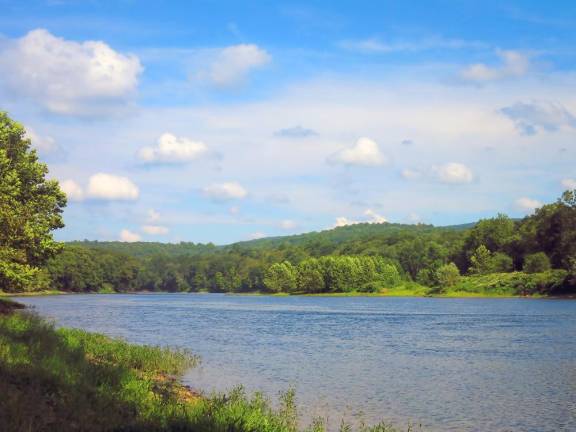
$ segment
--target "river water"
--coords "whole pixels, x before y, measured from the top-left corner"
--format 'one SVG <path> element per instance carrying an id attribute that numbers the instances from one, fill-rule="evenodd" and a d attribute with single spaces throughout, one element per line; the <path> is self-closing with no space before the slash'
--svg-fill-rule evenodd
<path id="1" fill-rule="evenodd" d="M 241 383 L 250 391 L 261 390 L 274 398 L 283 390 L 293 387 L 305 419 L 319 415 L 327 417 L 330 424 L 337 425 L 343 417 L 351 422 L 384 420 L 405 427 L 408 423 L 421 424 L 424 431 L 576 431 L 576 301 L 527 299 L 433 299 L 429 298 L 228 296 L 216 294 L 117 294 L 113 295 L 79 295 L 18 298 L 22 302 L 35 307 L 38 313 L 54 319 L 57 325 L 81 328 L 123 338 L 136 343 L 185 347 L 202 357 L 202 365 L 186 374 L 185 383 L 208 392 L 226 390 Z"/>

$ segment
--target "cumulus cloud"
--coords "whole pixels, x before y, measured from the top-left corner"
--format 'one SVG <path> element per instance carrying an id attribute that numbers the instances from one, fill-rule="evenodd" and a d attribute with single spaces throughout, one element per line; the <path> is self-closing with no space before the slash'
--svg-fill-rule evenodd
<path id="1" fill-rule="evenodd" d="M 129 178 L 103 173 L 98 173 L 90 177 L 87 189 L 87 195 L 89 198 L 101 200 L 136 200 L 139 196 L 139 189 Z"/>
<path id="2" fill-rule="evenodd" d="M 364 215 L 368 218 L 368 222 L 371 223 L 386 223 L 387 219 L 386 218 L 370 209 L 367 209 L 364 213 Z"/>
<path id="3" fill-rule="evenodd" d="M 318 135 L 318 133 L 312 129 L 305 128 L 301 126 L 296 126 L 288 128 L 281 129 L 275 132 L 274 135 L 279 137 L 286 138 L 306 138 Z"/>
<path id="4" fill-rule="evenodd" d="M 357 224 L 362 223 L 359 221 L 350 219 L 342 216 L 343 217 L 337 217 L 335 222 L 333 226 L 334 228 Z"/>
<path id="5" fill-rule="evenodd" d="M 516 104 L 500 109 L 499 112 L 514 122 L 517 129 L 522 135 L 536 135 L 539 131 L 553 132 L 563 128 L 576 128 L 576 117 L 562 105 L 558 103 L 543 101 L 536 101 L 529 103 L 517 102 Z"/>
<path id="6" fill-rule="evenodd" d="M 568 189 L 576 189 L 576 179 L 570 178 L 566 178 L 561 181 L 561 185 L 565 188 Z"/>
<path id="7" fill-rule="evenodd" d="M 59 182 L 61 190 L 65 193 L 69 201 L 82 201 L 84 198 L 84 193 L 82 188 L 79 184 L 72 180 L 69 179 Z"/>
<path id="8" fill-rule="evenodd" d="M 143 225 L 141 230 L 147 234 L 154 235 L 164 235 L 168 234 L 169 230 L 168 228 L 163 226 L 157 225 Z"/>
<path id="9" fill-rule="evenodd" d="M 253 44 L 240 44 L 223 48 L 215 51 L 212 60 L 206 70 L 197 74 L 201 79 L 206 80 L 218 87 L 230 87 L 235 86 L 244 82 L 250 72 L 267 64 L 271 61 L 271 57 L 267 51 Z"/>
<path id="10" fill-rule="evenodd" d="M 328 162 L 332 164 L 340 164 L 350 166 L 380 166 L 386 164 L 388 160 L 385 155 L 382 154 L 376 142 L 370 139 L 365 137 L 357 140 L 355 144 L 351 147 L 343 149 L 335 153 L 328 158 Z"/>
<path id="11" fill-rule="evenodd" d="M 202 142 L 198 141 L 194 141 L 184 137 L 177 137 L 170 133 L 164 133 L 157 139 L 157 145 L 153 147 L 149 146 L 141 148 L 138 153 L 138 157 L 146 163 L 185 163 L 197 159 L 206 153 L 209 148 Z"/>
<path id="12" fill-rule="evenodd" d="M 501 61 L 500 66 L 489 66 L 483 63 L 479 63 L 468 66 L 460 72 L 460 76 L 463 80 L 479 84 L 509 78 L 518 78 L 526 75 L 529 71 L 531 65 L 529 57 L 517 51 L 505 50 L 498 50 L 497 54 Z"/>
<path id="13" fill-rule="evenodd" d="M 523 197 L 516 200 L 516 206 L 523 211 L 529 213 L 531 213 L 538 208 L 542 206 L 542 204 L 540 201 L 526 197 Z"/>
<path id="14" fill-rule="evenodd" d="M 356 220 L 347 218 L 343 216 L 337 217 L 335 223 L 332 228 L 334 228 L 363 223 L 378 224 L 387 222 L 386 218 L 370 209 L 367 209 L 364 213 L 365 219 L 361 220 Z"/>
<path id="15" fill-rule="evenodd" d="M 119 239 L 122 242 L 136 242 L 141 241 L 141 236 L 138 234 L 131 231 L 127 229 L 124 229 L 120 232 Z"/>
<path id="16" fill-rule="evenodd" d="M 242 199 L 246 197 L 248 193 L 246 189 L 237 182 L 223 182 L 225 183 L 213 184 L 204 188 L 203 191 L 204 195 L 210 198 L 215 201 L 227 201 L 237 199 Z"/>
<path id="17" fill-rule="evenodd" d="M 142 68 L 137 56 L 120 54 L 101 41 L 76 42 L 57 37 L 42 28 L 31 31 L 22 38 L 10 41 L 0 51 L 0 68 L 2 72 L 2 83 L 11 94 L 32 99 L 51 112 L 64 115 L 99 116 L 111 114 L 111 109 L 124 105 L 135 91 Z"/>
<path id="18" fill-rule="evenodd" d="M 454 163 L 449 163 L 439 166 L 433 168 L 434 173 L 435 173 L 438 180 L 443 183 L 456 184 L 460 184 L 469 183 L 473 181 L 474 177 L 472 172 L 470 168 L 465 165 L 461 163 L 456 163 L 452 162 Z"/>

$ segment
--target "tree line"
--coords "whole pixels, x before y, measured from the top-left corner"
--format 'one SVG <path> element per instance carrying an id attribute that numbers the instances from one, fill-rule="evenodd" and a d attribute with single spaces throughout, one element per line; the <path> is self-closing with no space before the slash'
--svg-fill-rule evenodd
<path id="1" fill-rule="evenodd" d="M 90 292 L 106 290 L 124 292 L 140 290 L 180 292 L 254 292 L 321 293 L 354 291 L 373 292 L 413 281 L 430 288 L 455 285 L 461 275 L 479 275 L 514 272 L 547 274 L 551 269 L 561 269 L 565 275 L 565 286 L 572 287 L 576 268 L 576 203 L 574 192 L 568 191 L 558 200 L 539 209 L 532 215 L 520 220 L 514 220 L 504 215 L 482 220 L 468 228 L 440 228 L 427 225 L 375 224 L 356 225 L 323 232 L 291 237 L 221 246 L 202 247 L 188 244 L 188 254 L 171 253 L 169 248 L 182 249 L 183 245 L 162 245 L 169 251 L 158 253 L 156 244 L 141 243 L 137 244 L 78 242 L 65 245 L 62 253 L 49 260 L 44 269 L 50 288 L 68 291 Z"/>

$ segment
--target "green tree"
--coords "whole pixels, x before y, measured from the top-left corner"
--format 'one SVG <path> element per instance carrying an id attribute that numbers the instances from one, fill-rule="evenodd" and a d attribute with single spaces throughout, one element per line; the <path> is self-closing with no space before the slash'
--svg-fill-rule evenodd
<path id="1" fill-rule="evenodd" d="M 490 272 L 491 268 L 491 261 L 492 255 L 488 249 L 484 245 L 480 245 L 475 251 L 470 259 L 471 265 L 468 271 L 473 274 L 485 274 Z"/>
<path id="2" fill-rule="evenodd" d="M 278 292 L 291 292 L 295 290 L 297 285 L 296 270 L 290 262 L 284 261 L 285 262 L 272 264 L 265 273 L 264 278 L 264 284 L 269 291 Z"/>
<path id="3" fill-rule="evenodd" d="M 569 268 L 568 258 L 572 256 L 576 256 L 576 191 L 565 191 L 562 196 L 556 203 L 543 206 L 537 210 L 535 214 L 528 218 L 524 223 L 525 227 L 526 246 L 527 252 L 536 252 L 543 251 L 550 259 L 551 263 L 554 268 Z"/>
<path id="4" fill-rule="evenodd" d="M 326 288 L 320 264 L 316 258 L 310 258 L 299 263 L 297 267 L 297 284 L 298 290 L 311 293 L 316 293 L 323 292 Z"/>
<path id="5" fill-rule="evenodd" d="M 500 273 L 511 272 L 514 266 L 513 263 L 513 259 L 508 255 L 504 253 L 500 252 L 495 252 L 490 259 L 489 272 Z"/>
<path id="6" fill-rule="evenodd" d="M 438 268 L 435 273 L 437 282 L 440 287 L 450 287 L 456 285 L 460 277 L 460 272 L 458 268 L 453 262 L 443 265 Z"/>
<path id="7" fill-rule="evenodd" d="M 547 255 L 543 252 L 539 252 L 527 255 L 524 260 L 523 271 L 527 273 L 537 273 L 544 272 L 550 270 L 551 266 L 550 261 Z"/>
<path id="8" fill-rule="evenodd" d="M 43 265 L 48 259 L 60 251 L 61 245 L 53 240 L 51 231 L 63 227 L 62 211 L 66 204 L 66 197 L 60 189 L 57 181 L 45 179 L 48 172 L 47 166 L 39 161 L 35 150 L 31 149 L 31 141 L 25 137 L 25 131 L 23 127 L 9 118 L 6 113 L 0 112 L 0 227 L 0 290 L 15 291 L 34 288 L 33 284 L 39 273 L 39 266 Z"/>
<path id="9" fill-rule="evenodd" d="M 490 252 L 504 251 L 509 244 L 515 239 L 516 226 L 513 220 L 503 214 L 499 214 L 494 218 L 480 220 L 469 232 L 464 243 L 464 248 L 472 254 L 481 245 L 485 245 Z"/>

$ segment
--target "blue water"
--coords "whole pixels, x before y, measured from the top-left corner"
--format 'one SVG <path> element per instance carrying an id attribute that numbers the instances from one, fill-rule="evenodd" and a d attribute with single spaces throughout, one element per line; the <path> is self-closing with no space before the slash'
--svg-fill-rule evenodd
<path id="1" fill-rule="evenodd" d="M 40 314 L 54 319 L 58 325 L 81 328 L 124 338 L 132 342 L 186 347 L 202 357 L 202 365 L 186 374 L 185 379 L 191 386 L 205 391 L 224 390 L 241 383 L 251 390 L 261 390 L 274 397 L 281 391 L 294 386 L 304 418 L 325 415 L 331 425 L 337 425 L 343 417 L 353 422 L 385 420 L 404 427 L 409 422 L 421 424 L 426 431 L 576 431 L 576 300 L 472 299 L 280 297 L 229 296 L 214 294 L 141 294 L 135 295 L 82 295 L 24 298 L 18 300 L 35 307 Z"/>

